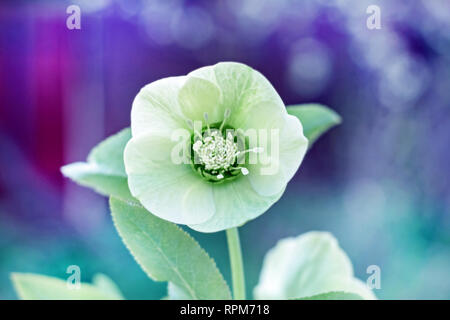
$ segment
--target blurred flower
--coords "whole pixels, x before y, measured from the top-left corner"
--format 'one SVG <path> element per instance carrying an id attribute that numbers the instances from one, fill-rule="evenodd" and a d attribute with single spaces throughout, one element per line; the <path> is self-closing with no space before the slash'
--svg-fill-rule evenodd
<path id="1" fill-rule="evenodd" d="M 221 63 L 198 69 L 185 76 L 167 78 L 156 81 L 144 87 L 134 100 L 131 117 L 132 139 L 128 142 L 124 154 L 125 166 L 131 193 L 151 212 L 157 216 L 175 223 L 186 224 L 197 231 L 214 232 L 238 226 L 260 215 L 281 197 L 287 183 L 299 167 L 307 148 L 307 140 L 303 135 L 302 127 L 298 119 L 287 114 L 284 104 L 271 84 L 258 72 L 242 64 L 234 63 Z M 179 156 L 180 143 L 174 140 L 174 133 L 182 137 L 181 148 L 182 154 L 179 160 L 174 159 L 174 153 Z M 269 131 L 279 134 L 268 141 L 262 136 Z M 255 139 L 246 135 L 249 130 L 255 130 L 259 136 Z M 258 157 L 261 153 L 260 158 L 264 156 L 266 161 L 251 161 Z"/>
<path id="2" fill-rule="evenodd" d="M 277 299 L 304 298 L 326 293 L 340 291 L 357 294 L 366 299 L 377 299 L 371 290 L 360 280 L 354 277 L 352 264 L 345 252 L 339 246 L 337 241 L 329 232 L 309 232 L 294 238 L 289 238 L 279 241 L 277 245 L 268 252 L 264 260 L 259 282 L 254 291 L 255 299 Z"/>

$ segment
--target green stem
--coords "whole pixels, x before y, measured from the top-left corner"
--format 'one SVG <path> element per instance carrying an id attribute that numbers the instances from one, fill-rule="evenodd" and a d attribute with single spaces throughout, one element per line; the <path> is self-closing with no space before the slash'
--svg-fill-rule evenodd
<path id="1" fill-rule="evenodd" d="M 232 228 L 226 230 L 227 239 L 229 251 L 231 270 L 232 274 L 233 294 L 235 300 L 245 300 L 245 280 L 242 255 L 239 237 L 238 228 Z"/>

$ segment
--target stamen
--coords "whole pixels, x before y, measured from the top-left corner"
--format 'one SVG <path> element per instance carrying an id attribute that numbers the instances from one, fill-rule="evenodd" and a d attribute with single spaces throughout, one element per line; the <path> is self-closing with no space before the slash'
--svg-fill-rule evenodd
<path id="1" fill-rule="evenodd" d="M 198 151 L 202 145 L 203 143 L 199 140 L 198 140 L 194 143 L 193 148 L 193 149 L 195 152 L 199 152 Z"/>
<path id="2" fill-rule="evenodd" d="M 238 156 L 239 155 L 251 152 L 258 153 L 259 153 L 263 152 L 264 148 L 262 147 L 256 147 L 254 148 L 241 151 L 238 152 Z"/>
<path id="3" fill-rule="evenodd" d="M 229 117 L 231 113 L 231 110 L 230 109 L 226 109 L 224 113 L 224 118 L 219 128 L 220 133 L 221 132 L 223 128 L 224 124 L 225 126 L 226 121 Z"/>
<path id="4" fill-rule="evenodd" d="M 198 155 L 201 162 L 205 167 L 206 170 L 216 170 L 223 169 L 228 170 L 229 167 L 232 166 L 236 158 L 237 151 L 237 147 L 236 143 L 232 140 L 228 140 L 224 139 L 221 133 L 215 130 L 210 136 L 208 136 L 201 141 L 194 143 L 193 149 Z"/>
<path id="5" fill-rule="evenodd" d="M 231 170 L 235 171 L 234 170 L 240 171 L 243 175 L 247 175 L 249 174 L 249 170 L 245 167 L 237 166 L 239 167 L 233 167 Z"/>
<path id="6" fill-rule="evenodd" d="M 263 148 L 258 147 L 238 152 L 239 148 L 239 141 L 240 135 L 225 128 L 226 123 L 231 113 L 231 109 L 226 109 L 224 112 L 223 120 L 218 128 L 215 124 L 210 124 L 208 113 L 204 112 L 203 116 L 206 123 L 200 134 L 194 128 L 193 121 L 187 120 L 188 125 L 194 129 L 194 134 L 200 137 L 200 140 L 194 140 L 192 148 L 195 153 L 195 159 L 192 160 L 200 162 L 193 162 L 195 170 L 199 172 L 206 179 L 215 181 L 233 179 L 241 174 L 248 175 L 249 171 L 247 168 L 238 166 L 239 161 L 238 156 L 249 152 L 253 152 L 257 153 L 261 152 Z M 216 177 L 211 179 L 208 176 Z"/>

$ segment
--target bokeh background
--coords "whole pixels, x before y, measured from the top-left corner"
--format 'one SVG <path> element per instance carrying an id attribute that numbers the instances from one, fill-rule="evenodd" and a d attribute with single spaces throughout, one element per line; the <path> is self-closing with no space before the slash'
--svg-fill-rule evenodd
<path id="1" fill-rule="evenodd" d="M 101 272 L 113 277 L 128 299 L 158 299 L 165 295 L 166 285 L 150 281 L 132 259 L 113 228 L 106 199 L 63 178 L 59 170 L 61 165 L 84 159 L 91 148 L 105 137 L 129 125 L 131 102 L 141 86 L 163 77 L 184 74 L 198 67 L 228 60 L 243 62 L 262 72 L 273 84 L 287 104 L 314 102 L 324 103 L 342 115 L 344 122 L 315 143 L 281 200 L 262 216 L 241 229 L 249 294 L 257 281 L 264 253 L 280 239 L 312 230 L 332 231 L 353 262 L 356 276 L 367 279 L 366 267 L 375 264 L 381 267 L 381 289 L 375 292 L 382 299 L 450 299 L 450 0 L 349 1 L 303 0 L 223 0 L 215 1 L 149 0 L 0 1 L 0 299 L 16 299 L 9 278 L 11 271 L 34 272 L 65 278 L 68 265 L 80 265 L 83 281 L 90 281 L 93 274 Z M 191 232 L 214 257 L 228 280 L 230 276 L 224 233 L 202 234 Z M 66 7 L 75 3 L 81 7 L 81 30 L 68 30 Z M 381 30 L 368 30 L 366 8 L 373 3 L 381 7 Z"/>

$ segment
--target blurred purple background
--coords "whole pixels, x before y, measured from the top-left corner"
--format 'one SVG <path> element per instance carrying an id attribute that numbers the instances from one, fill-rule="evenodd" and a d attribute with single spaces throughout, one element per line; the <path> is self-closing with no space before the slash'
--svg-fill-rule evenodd
<path id="1" fill-rule="evenodd" d="M 256 283 L 264 254 L 278 239 L 312 230 L 325 230 L 333 232 L 354 263 L 356 276 L 367 279 L 366 267 L 373 264 L 380 266 L 382 274 L 381 290 L 375 292 L 381 298 L 450 299 L 450 173 L 450 0 L 419 1 L 231 0 L 209 1 L 155 0 L 76 0 L 70 1 L 1 1 L 0 6 L 0 299 L 15 298 L 9 279 L 9 272 L 16 271 L 42 273 L 64 278 L 67 265 L 75 264 L 81 266 L 83 282 L 97 272 L 104 272 L 116 280 L 127 298 L 161 298 L 165 292 L 165 285 L 147 280 L 121 243 L 111 223 L 105 199 L 63 178 L 59 170 L 61 165 L 84 159 L 91 148 L 105 137 L 129 125 L 131 102 L 141 86 L 160 78 L 184 74 L 199 67 L 229 60 L 243 62 L 262 72 L 273 84 L 286 104 L 317 102 L 326 104 L 342 115 L 344 122 L 322 138 L 314 145 L 282 199 L 264 215 L 241 229 L 249 292 Z M 192 232 L 213 256 L 226 277 L 230 276 L 223 234 L 200 234 Z M 81 30 L 68 30 L 66 9 L 72 3 L 81 7 Z M 381 7 L 381 30 L 366 28 L 367 8 L 372 3 Z"/>

